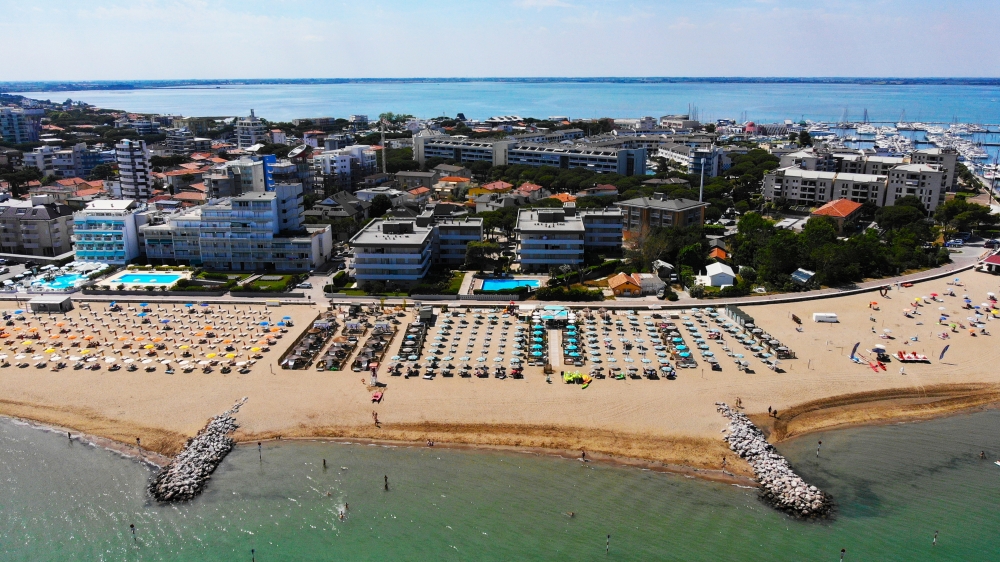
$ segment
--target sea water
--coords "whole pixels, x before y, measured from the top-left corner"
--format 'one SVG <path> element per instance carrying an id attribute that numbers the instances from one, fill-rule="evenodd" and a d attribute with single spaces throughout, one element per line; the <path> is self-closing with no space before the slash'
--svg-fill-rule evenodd
<path id="1" fill-rule="evenodd" d="M 810 435 L 779 447 L 807 480 L 831 492 L 839 506 L 835 521 L 803 523 L 771 510 L 757 499 L 756 490 L 642 470 L 525 454 L 314 442 L 273 442 L 265 445 L 259 458 L 256 446 L 238 446 L 215 473 L 203 495 L 188 503 L 161 506 L 150 501 L 144 489 L 152 470 L 117 454 L 7 420 L 0 421 L 0 561 L 83 560 L 250 560 L 252 548 L 258 561 L 331 560 L 838 560 L 841 547 L 847 549 L 847 560 L 1000 560 L 1000 467 L 992 463 L 1000 453 L 1000 412 L 986 412 L 926 422 L 843 430 Z M 818 459 L 814 453 L 817 440 L 824 442 Z M 978 459 L 980 449 L 990 454 L 988 461 Z M 344 521 L 338 515 L 349 504 Z"/>
<path id="2" fill-rule="evenodd" d="M 371 83 L 261 85 L 23 93 L 30 98 L 60 100 L 69 98 L 103 107 L 130 111 L 197 116 L 223 116 L 246 115 L 254 108 L 256 115 L 275 121 L 324 116 L 345 117 L 351 114 L 366 114 L 373 118 L 383 112 L 409 113 L 424 118 L 463 112 L 467 118 L 481 120 L 498 114 L 543 118 L 566 115 L 571 118 L 634 117 L 688 113 L 689 106 L 697 107 L 702 121 L 729 118 L 771 122 L 784 119 L 825 121 L 862 120 L 866 109 L 871 121 L 897 122 L 904 112 L 907 121 L 1000 123 L 1000 87 L 957 85 L 907 85 L 716 83 L 526 82 L 459 82 L 415 83 L 375 82 Z"/>

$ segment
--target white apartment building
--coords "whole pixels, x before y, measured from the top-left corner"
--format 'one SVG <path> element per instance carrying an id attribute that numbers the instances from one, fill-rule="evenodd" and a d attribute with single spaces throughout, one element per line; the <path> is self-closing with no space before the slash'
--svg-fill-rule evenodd
<path id="1" fill-rule="evenodd" d="M 40 109 L 12 108 L 4 107 L 0 109 L 0 138 L 6 142 L 19 143 L 34 142 L 39 140 L 41 129 L 41 119 L 44 115 L 44 110 Z"/>
<path id="2" fill-rule="evenodd" d="M 54 162 L 56 149 L 51 146 L 47 146 L 35 147 L 32 151 L 23 154 L 24 166 L 33 167 L 39 170 L 43 176 L 54 175 L 55 171 Z"/>
<path id="3" fill-rule="evenodd" d="M 453 137 L 445 135 L 414 135 L 413 140 L 413 158 L 423 167 L 428 158 L 439 158 L 461 162 L 488 162 L 495 166 L 507 164 L 507 149 L 513 142 L 509 140 L 500 141 L 484 139 L 476 140 Z"/>
<path id="4" fill-rule="evenodd" d="M 517 240 L 517 259 L 523 272 L 547 272 L 550 267 L 563 265 L 580 266 L 584 263 L 584 251 L 609 251 L 621 248 L 623 215 L 620 209 L 578 212 L 573 203 L 568 203 L 561 209 L 520 209 L 515 229 Z"/>
<path id="5" fill-rule="evenodd" d="M 116 120 L 114 124 L 115 128 L 130 128 L 135 130 L 137 135 L 146 135 L 155 134 L 159 132 L 160 123 L 147 117 L 135 116 L 134 118 L 124 117 Z"/>
<path id="6" fill-rule="evenodd" d="M 263 162 L 245 157 L 216 166 L 203 178 L 210 199 L 214 199 L 234 196 L 253 191 L 265 191 L 265 171 Z"/>
<path id="7" fill-rule="evenodd" d="M 150 198 L 152 193 L 152 185 L 150 159 L 149 152 L 144 141 L 136 141 L 125 139 L 116 145 L 116 158 L 119 170 L 119 176 L 121 184 L 122 196 L 127 199 L 133 199 L 144 201 Z"/>
<path id="8" fill-rule="evenodd" d="M 646 152 L 644 148 L 631 149 L 611 147 L 596 147 L 581 143 L 576 145 L 521 143 L 507 147 L 506 163 L 510 165 L 541 166 L 549 166 L 566 169 L 573 168 L 584 168 L 599 173 L 616 173 L 624 176 L 645 175 L 646 165 Z"/>
<path id="9" fill-rule="evenodd" d="M 84 210 L 76 212 L 73 219 L 73 236 L 76 260 L 123 265 L 138 257 L 141 253 L 138 228 L 146 219 L 140 215 L 144 208 L 137 201 L 130 199 L 123 200 L 97 200 L 90 202 Z"/>
<path id="10" fill-rule="evenodd" d="M 238 118 L 235 124 L 235 128 L 237 140 L 237 144 L 239 148 L 248 148 L 258 143 L 267 142 L 269 138 L 263 121 L 254 115 L 254 111 L 252 108 L 250 116 Z"/>
<path id="11" fill-rule="evenodd" d="M 384 195 L 388 197 L 394 206 L 401 204 L 406 200 L 407 196 L 406 192 L 386 186 L 379 186 L 358 190 L 354 193 L 355 197 L 362 201 L 370 202 L 379 195 Z"/>
<path id="12" fill-rule="evenodd" d="M 154 261 L 192 264 L 219 271 L 306 271 L 325 262 L 332 250 L 332 231 L 329 225 L 302 226 L 303 208 L 302 184 L 277 184 L 272 191 L 255 191 L 220 200 L 168 217 L 162 224 L 146 225 L 141 228 L 147 259 Z"/>
<path id="13" fill-rule="evenodd" d="M 661 145 L 656 152 L 657 156 L 674 162 L 686 167 L 689 174 L 700 174 L 704 173 L 705 177 L 714 177 L 721 173 L 721 163 L 723 152 L 721 148 L 715 147 L 700 148 L 674 143 Z"/>
<path id="14" fill-rule="evenodd" d="M 947 190 L 953 191 L 957 181 L 957 172 L 958 154 L 956 150 L 952 148 L 936 148 L 927 148 L 914 151 L 910 156 L 910 163 L 915 164 L 920 164 L 935 165 L 940 167 L 944 173 L 944 183 Z"/>
<path id="15" fill-rule="evenodd" d="M 945 191 L 945 175 L 940 167 L 917 164 L 905 164 L 892 167 L 887 174 L 863 174 L 811 171 L 793 167 L 780 169 L 765 175 L 763 193 L 766 200 L 783 198 L 796 205 L 818 206 L 837 199 L 847 199 L 859 203 L 871 203 L 877 206 L 892 206 L 897 198 L 907 195 L 918 196 L 931 214 L 944 201 Z"/>
<path id="16" fill-rule="evenodd" d="M 899 198 L 910 195 L 918 197 L 927 209 L 929 213 L 933 213 L 939 205 L 944 203 L 948 186 L 946 182 L 947 173 L 941 166 L 922 164 L 905 164 L 892 169 L 888 176 L 888 184 L 883 205 L 890 206 Z"/>
<path id="17" fill-rule="evenodd" d="M 432 262 L 434 241 L 434 226 L 419 226 L 412 220 L 389 220 L 375 219 L 348 241 L 355 256 L 355 278 L 362 287 L 374 281 L 388 282 L 409 285 L 419 282 L 427 273 Z"/>
<path id="18" fill-rule="evenodd" d="M 172 155 L 188 155 L 197 152 L 207 152 L 211 151 L 211 139 L 196 137 L 193 132 L 186 128 L 174 128 L 166 130 L 166 143 Z"/>

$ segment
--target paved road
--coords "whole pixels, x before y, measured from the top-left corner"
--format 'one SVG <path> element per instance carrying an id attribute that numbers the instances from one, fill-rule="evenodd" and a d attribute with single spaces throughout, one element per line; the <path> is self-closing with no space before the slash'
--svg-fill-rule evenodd
<path id="1" fill-rule="evenodd" d="M 989 251 L 976 245 L 969 245 L 952 254 L 953 262 L 942 267 L 897 277 L 864 282 L 851 287 L 823 289 L 798 293 L 787 293 L 724 299 L 683 299 L 672 302 L 659 300 L 654 297 L 605 301 L 597 303 L 559 302 L 545 302 L 540 304 L 575 306 L 598 306 L 610 308 L 622 308 L 656 306 L 667 308 L 684 308 L 692 306 L 724 306 L 728 304 L 761 304 L 794 300 L 806 300 L 844 294 L 852 291 L 876 289 L 883 286 L 935 277 L 946 277 L 955 272 L 966 270 L 977 263 Z M 252 298 L 234 297 L 228 294 L 220 297 L 179 297 L 168 293 L 150 294 L 96 296 L 73 293 L 72 298 L 79 301 L 109 301 L 114 300 L 131 301 L 166 302 L 185 301 L 219 303 L 253 302 L 262 304 L 268 300 L 279 300 L 291 304 L 319 304 L 325 306 L 332 302 L 324 296 L 323 287 L 331 281 L 335 270 L 330 273 L 312 275 L 309 279 L 313 289 L 296 289 L 295 292 L 304 294 L 305 298 L 291 298 L 276 294 L 270 297 Z M 502 301 L 447 300 L 426 302 L 463 306 L 475 306 L 486 307 L 502 304 Z M 380 297 L 362 296 L 358 297 L 338 297 L 334 303 L 377 302 Z M 24 293 L 0 293 L 0 300 L 13 300 L 26 301 L 35 296 Z M 22 271 L 23 265 L 14 265 L 8 274 L 0 275 L 0 282 Z M 404 298 L 387 298 L 386 303 L 400 304 Z"/>

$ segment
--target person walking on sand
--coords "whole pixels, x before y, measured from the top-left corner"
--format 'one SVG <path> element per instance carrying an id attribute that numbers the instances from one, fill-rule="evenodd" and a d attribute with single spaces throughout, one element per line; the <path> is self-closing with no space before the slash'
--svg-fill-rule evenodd
<path id="1" fill-rule="evenodd" d="M 722 469 L 724 472 L 727 465 L 727 458 L 724 454 L 722 457 Z"/>

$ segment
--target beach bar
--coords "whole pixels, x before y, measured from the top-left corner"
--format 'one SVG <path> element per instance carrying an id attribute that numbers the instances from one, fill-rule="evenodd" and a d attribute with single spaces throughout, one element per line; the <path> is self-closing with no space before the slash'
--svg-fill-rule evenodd
<path id="1" fill-rule="evenodd" d="M 32 312 L 41 313 L 64 313 L 74 309 L 70 295 L 57 294 L 55 295 L 40 295 L 30 300 L 28 304 Z"/>

